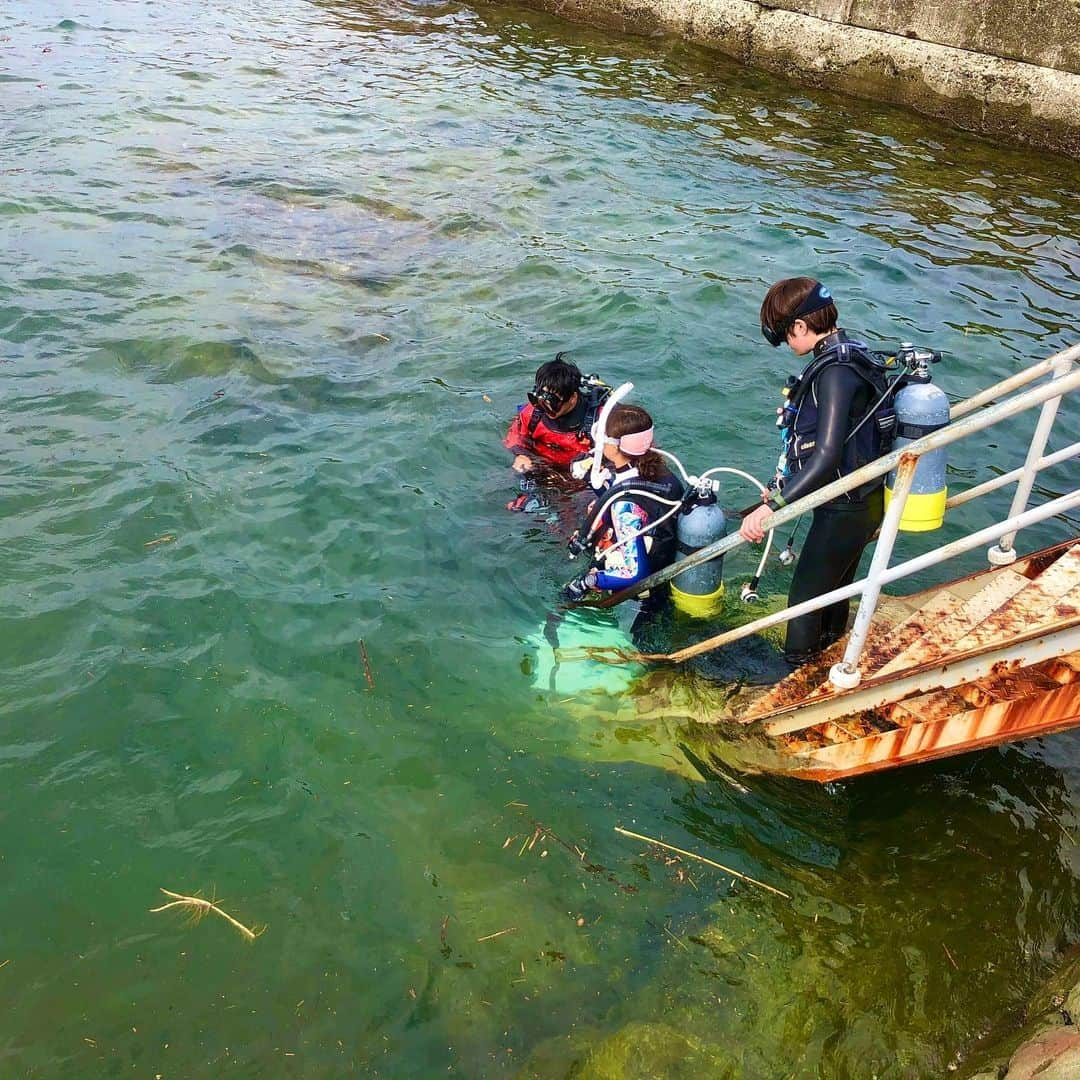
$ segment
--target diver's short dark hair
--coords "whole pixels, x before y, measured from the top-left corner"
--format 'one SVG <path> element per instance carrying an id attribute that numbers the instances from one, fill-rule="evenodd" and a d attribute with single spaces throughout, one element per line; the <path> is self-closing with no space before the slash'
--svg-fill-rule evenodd
<path id="1" fill-rule="evenodd" d="M 838 313 L 835 303 L 830 303 L 814 311 L 800 315 L 796 314 L 819 284 L 815 279 L 808 277 L 794 277 L 775 282 L 768 291 L 761 306 L 760 319 L 762 325 L 770 327 L 785 334 L 797 317 L 805 322 L 809 330 L 819 334 L 827 332 L 837 325 Z"/>
<path id="2" fill-rule="evenodd" d="M 575 364 L 564 359 L 565 353 L 559 352 L 554 359 L 543 364 L 538 368 L 535 376 L 536 386 L 550 390 L 565 402 L 579 389 L 582 378 L 581 372 Z"/>

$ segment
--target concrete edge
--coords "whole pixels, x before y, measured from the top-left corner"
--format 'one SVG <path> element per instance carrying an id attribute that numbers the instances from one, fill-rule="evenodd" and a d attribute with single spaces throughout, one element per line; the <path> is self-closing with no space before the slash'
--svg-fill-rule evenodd
<path id="1" fill-rule="evenodd" d="M 1080 75 L 874 30 L 852 26 L 786 10 L 765 7 L 753 0 L 525 0 L 526 5 L 580 22 L 640 34 L 670 33 L 713 49 L 744 64 L 789 77 L 807 85 L 900 105 L 968 131 L 1080 158 Z"/>

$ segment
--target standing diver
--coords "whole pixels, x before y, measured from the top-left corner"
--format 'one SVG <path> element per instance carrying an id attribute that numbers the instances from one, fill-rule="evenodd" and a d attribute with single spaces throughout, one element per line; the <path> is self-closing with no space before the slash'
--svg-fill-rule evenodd
<path id="1" fill-rule="evenodd" d="M 798 379 L 788 379 L 787 400 L 777 415 L 784 446 L 774 490 L 763 496 L 767 501 L 744 518 L 739 533 L 752 543 L 761 541 L 774 511 L 861 467 L 888 450 L 895 427 L 895 413 L 885 405 L 890 391 L 865 347 L 837 327 L 838 313 L 829 290 L 813 278 L 801 277 L 779 280 L 767 291 L 760 312 L 762 334 L 773 348 L 786 342 L 797 356 L 813 355 Z M 816 509 L 791 584 L 787 603 L 793 606 L 853 582 L 864 549 L 883 518 L 883 478 L 878 478 Z M 840 638 L 847 630 L 849 601 L 845 600 L 788 621 L 784 649 L 784 659 L 796 667 Z"/>
<path id="2" fill-rule="evenodd" d="M 563 588 L 563 599 L 578 602 L 592 589 L 616 591 L 630 586 L 673 562 L 676 554 L 676 514 L 684 495 L 683 483 L 671 474 L 660 455 L 653 450 L 654 431 L 652 417 L 641 407 L 616 403 L 607 415 L 603 431 L 595 436 L 602 444 L 603 457 L 614 469 L 597 471 L 600 478 L 597 499 L 590 507 L 583 526 L 572 542 L 575 550 L 595 553 L 588 571 Z M 651 596 L 646 607 L 656 607 L 666 595 L 666 591 Z"/>

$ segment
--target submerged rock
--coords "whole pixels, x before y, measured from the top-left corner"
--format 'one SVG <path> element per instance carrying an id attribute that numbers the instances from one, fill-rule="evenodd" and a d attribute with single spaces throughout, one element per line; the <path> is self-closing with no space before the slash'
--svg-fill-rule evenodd
<path id="1" fill-rule="evenodd" d="M 743 1076 L 737 1061 L 716 1047 L 681 1033 L 669 1025 L 636 1021 L 588 1047 L 564 1045 L 560 1054 L 553 1053 L 555 1045 L 565 1040 L 552 1040 L 552 1046 L 537 1048 L 526 1067 L 518 1074 L 519 1080 L 534 1077 L 571 1076 L 575 1080 L 699 1080 L 703 1077 L 718 1080 Z"/>
<path id="2" fill-rule="evenodd" d="M 1074 946 L 1067 955 L 1066 962 L 1034 995 L 1026 1011 L 1027 1020 L 1021 1029 L 998 1041 L 986 1051 L 975 1056 L 968 1071 L 960 1074 L 969 1080 L 1073 1080 L 1080 1075 L 1080 987 L 1080 946 Z"/>

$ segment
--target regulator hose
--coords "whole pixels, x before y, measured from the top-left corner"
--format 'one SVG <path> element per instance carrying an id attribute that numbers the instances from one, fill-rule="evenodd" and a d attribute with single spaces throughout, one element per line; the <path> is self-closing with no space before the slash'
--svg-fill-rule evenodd
<path id="1" fill-rule="evenodd" d="M 619 491 L 609 496 L 594 516 L 586 536 L 586 540 L 593 534 L 601 522 L 604 514 L 611 505 L 628 495 L 638 495 L 647 497 L 654 501 L 672 508 L 655 521 L 649 523 L 642 529 L 605 549 L 605 553 L 613 551 L 654 530 L 661 524 L 680 510 L 685 503 L 685 499 L 674 501 L 660 497 L 652 492 L 631 488 Z"/>
<path id="2" fill-rule="evenodd" d="M 652 531 L 679 511 L 686 503 L 688 497 L 678 502 L 661 498 L 650 492 L 628 489 L 608 497 L 594 516 L 587 535 L 591 535 L 599 525 L 603 515 L 612 503 L 624 495 L 634 494 L 645 495 L 657 502 L 672 507 L 666 513 L 637 532 L 625 538 L 606 550 L 611 551 L 623 546 Z M 654 446 L 652 450 L 675 465 L 682 479 L 689 489 L 697 488 L 712 475 L 723 473 L 735 475 L 749 482 L 764 495 L 768 489 L 751 474 L 737 468 L 720 466 L 709 469 L 698 477 L 691 476 L 676 455 Z M 743 598 L 757 599 L 756 591 L 770 554 L 774 534 L 770 532 L 753 578 L 742 591 Z M 618 396 L 625 396 L 632 388 L 634 384 L 628 383 L 619 387 L 609 398 L 605 408 Z M 606 431 L 606 416 L 603 412 L 596 425 L 601 432 Z M 597 470 L 597 459 L 594 455 L 594 476 Z M 597 444 L 602 457 L 602 445 L 598 440 Z"/>

